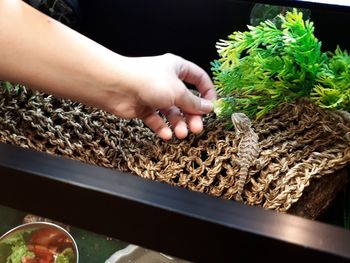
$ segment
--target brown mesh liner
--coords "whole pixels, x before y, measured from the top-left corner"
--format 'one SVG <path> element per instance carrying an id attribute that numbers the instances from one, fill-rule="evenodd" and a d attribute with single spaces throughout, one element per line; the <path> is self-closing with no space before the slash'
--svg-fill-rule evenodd
<path id="1" fill-rule="evenodd" d="M 124 120 L 100 110 L 86 107 L 78 103 L 60 99 L 23 88 L 19 93 L 2 91 L 0 95 L 0 141 L 63 156 L 104 167 L 130 172 L 136 175 L 220 197 L 224 196 L 226 192 L 234 187 L 240 167 L 240 161 L 237 155 L 238 138 L 233 130 L 229 130 L 225 124 L 218 121 L 211 115 L 205 118 L 205 130 L 199 135 L 191 135 L 185 140 L 162 141 L 138 120 Z M 285 212 L 301 197 L 305 188 L 311 183 L 317 183 L 317 178 L 324 176 L 335 176 L 334 172 L 348 164 L 350 160 L 350 119 L 348 113 L 340 112 L 327 112 L 315 106 L 306 99 L 302 99 L 294 104 L 285 104 L 254 124 L 255 131 L 259 136 L 261 152 L 256 162 L 250 167 L 248 180 L 243 192 L 243 201 L 248 204 L 261 206 L 268 209 Z"/>

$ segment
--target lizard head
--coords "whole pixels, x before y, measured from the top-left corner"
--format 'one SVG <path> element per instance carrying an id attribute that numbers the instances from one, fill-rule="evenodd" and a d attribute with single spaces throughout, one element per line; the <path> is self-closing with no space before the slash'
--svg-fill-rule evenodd
<path id="1" fill-rule="evenodd" d="M 249 131 L 252 125 L 251 121 L 248 116 L 247 116 L 243 113 L 241 113 L 237 112 L 239 113 L 234 113 L 231 115 L 231 119 L 237 133 L 244 133 Z"/>

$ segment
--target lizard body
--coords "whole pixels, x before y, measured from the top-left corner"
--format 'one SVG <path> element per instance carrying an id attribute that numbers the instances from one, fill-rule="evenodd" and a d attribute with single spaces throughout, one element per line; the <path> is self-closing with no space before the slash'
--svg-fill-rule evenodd
<path id="1" fill-rule="evenodd" d="M 258 136 L 252 128 L 252 124 L 249 118 L 243 113 L 233 113 L 231 116 L 232 121 L 235 128 L 236 134 L 240 137 L 240 141 L 238 147 L 238 154 L 240 165 L 240 169 L 238 175 L 238 179 L 235 184 L 236 194 L 236 199 L 242 200 L 242 194 L 248 175 L 249 169 L 253 164 L 256 160 L 259 155 L 260 151 L 259 144 L 259 140 Z"/>

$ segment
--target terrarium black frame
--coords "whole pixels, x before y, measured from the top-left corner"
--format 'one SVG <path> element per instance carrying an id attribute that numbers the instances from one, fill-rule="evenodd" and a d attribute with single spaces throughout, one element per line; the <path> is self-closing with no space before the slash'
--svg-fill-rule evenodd
<path id="1" fill-rule="evenodd" d="M 149 180 L 112 170 L 86 164 L 60 157 L 37 152 L 6 144 L 0 144 L 0 177 L 1 183 L 0 204 L 36 214 L 103 234 L 182 258 L 198 262 L 222 262 L 243 260 L 256 261 L 281 261 L 290 262 L 298 260 L 316 260 L 320 262 L 350 262 L 350 231 L 323 223 L 313 221 L 290 215 L 268 211 L 258 207 L 253 207 Z M 303 6 L 322 9 L 322 13 L 332 9 L 349 13 L 348 4 L 334 6 L 314 1 L 258 1 L 273 3 Z M 215 5 L 226 4 L 233 1 L 214 1 Z M 87 25 L 82 23 L 81 31 L 87 31 Z M 200 63 L 207 59 L 192 57 Z M 113 41 L 106 43 L 112 45 Z"/>
<path id="2" fill-rule="evenodd" d="M 311 7 L 324 8 L 330 8 L 328 7 L 334 8 L 338 8 L 342 9 L 350 7 L 350 2 L 347 2 L 343 0 L 265 0 L 255 1 L 247 0 L 243 0 L 241 1 L 252 2 L 257 2 L 271 4 L 278 5 L 295 6 L 308 7 L 313 8 Z"/>

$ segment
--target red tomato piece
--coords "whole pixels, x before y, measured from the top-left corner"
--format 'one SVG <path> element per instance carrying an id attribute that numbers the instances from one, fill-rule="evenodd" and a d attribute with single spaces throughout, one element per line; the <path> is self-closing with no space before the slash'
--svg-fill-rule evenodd
<path id="1" fill-rule="evenodd" d="M 31 237 L 30 243 L 46 246 L 52 245 L 55 246 L 60 243 L 65 241 L 66 237 L 64 233 L 57 229 L 51 227 L 47 227 L 39 230 L 33 233 Z"/>
<path id="2" fill-rule="evenodd" d="M 35 254 L 37 261 L 34 262 L 41 263 L 45 263 L 45 262 L 49 263 L 53 263 L 54 261 L 54 256 L 55 252 L 52 251 L 48 248 L 44 246 L 40 245 L 31 245 L 31 244 L 27 246 L 29 250 Z M 29 263 L 31 263 L 30 261 Z"/>
<path id="3" fill-rule="evenodd" d="M 37 259 L 34 258 L 33 260 L 33 258 L 23 257 L 21 260 L 22 263 L 38 263 Z"/>

